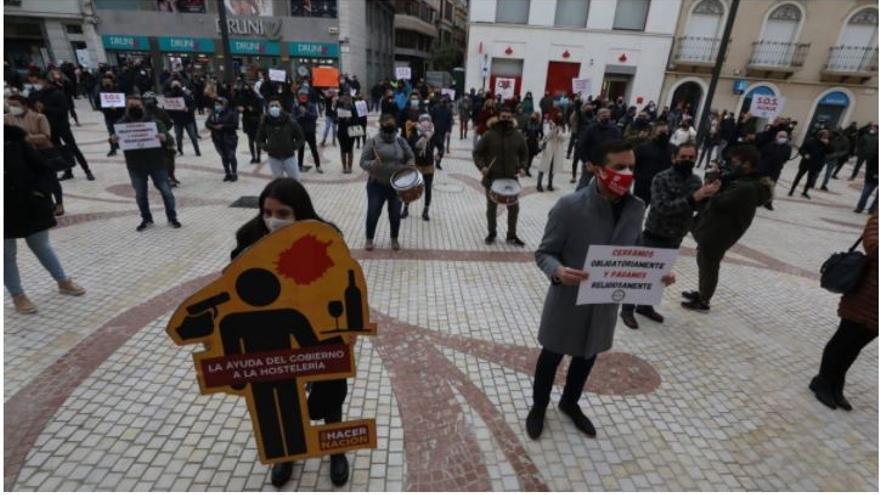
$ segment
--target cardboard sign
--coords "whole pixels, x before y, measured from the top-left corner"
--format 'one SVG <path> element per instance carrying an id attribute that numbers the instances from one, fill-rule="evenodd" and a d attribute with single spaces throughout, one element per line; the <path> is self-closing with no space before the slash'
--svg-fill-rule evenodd
<path id="1" fill-rule="evenodd" d="M 411 67 L 395 67 L 395 78 L 398 80 L 411 80 Z"/>
<path id="2" fill-rule="evenodd" d="M 161 143 L 158 138 L 158 130 L 155 122 L 143 122 L 121 123 L 114 124 L 114 133 L 118 138 L 119 147 L 124 151 L 153 148 L 157 148 L 161 147 Z"/>
<path id="3" fill-rule="evenodd" d="M 574 78 L 576 79 L 572 79 L 572 93 L 587 96 L 591 94 L 591 80 L 587 78 L 581 79 Z"/>
<path id="4" fill-rule="evenodd" d="M 749 112 L 754 116 L 758 118 L 772 119 L 779 115 L 782 110 L 784 103 L 784 97 L 764 95 L 753 95 L 752 98 Z"/>
<path id="5" fill-rule="evenodd" d="M 88 49 L 76 49 L 75 52 L 78 63 L 85 68 L 93 68 L 95 67 L 92 61 L 91 56 Z"/>
<path id="6" fill-rule="evenodd" d="M 100 95 L 101 108 L 118 108 L 125 107 L 126 103 L 124 93 L 108 93 L 102 92 Z"/>
<path id="7" fill-rule="evenodd" d="M 173 111 L 182 111 L 186 110 L 185 101 L 183 97 L 164 97 L 161 101 L 162 108 Z"/>
<path id="8" fill-rule="evenodd" d="M 617 246 L 591 245 L 589 249 L 583 270 L 589 274 L 589 278 L 580 284 L 576 304 L 604 304 L 615 303 L 654 305 L 661 303 L 664 285 L 660 279 L 669 273 L 678 255 L 678 250 L 651 248 L 636 246 Z"/>
<path id="9" fill-rule="evenodd" d="M 221 276 L 186 299 L 170 318 L 166 331 L 176 345 L 203 344 L 205 349 L 193 355 L 198 383 L 203 394 L 222 393 L 245 397 L 252 421 L 260 459 L 263 463 L 272 464 L 360 449 L 376 448 L 376 423 L 372 418 L 312 427 L 307 403 L 317 401 L 319 408 L 334 407 L 328 387 L 355 375 L 354 345 L 357 335 L 376 335 L 376 326 L 370 323 L 366 284 L 361 267 L 353 258 L 341 236 L 333 227 L 319 221 L 300 221 L 271 233 L 246 250 L 225 268 Z M 306 393 L 306 382 L 312 382 L 311 395 Z"/>
<path id="10" fill-rule="evenodd" d="M 316 87 L 334 88 L 338 88 L 339 82 L 339 70 L 334 67 L 328 67 L 320 66 L 312 69 L 312 85 Z"/>
<path id="11" fill-rule="evenodd" d="M 271 81 L 285 82 L 287 78 L 287 74 L 285 70 L 273 69 L 269 68 L 269 77 Z"/>
<path id="12" fill-rule="evenodd" d="M 355 101 L 355 107 L 357 114 L 360 117 L 368 115 L 368 106 L 366 101 L 362 100 L 357 100 L 359 101 Z"/>
<path id="13" fill-rule="evenodd" d="M 455 89 L 448 88 L 444 88 L 442 89 L 441 90 L 441 94 L 447 96 L 448 96 L 451 101 L 455 101 L 455 96 L 456 94 Z"/>
<path id="14" fill-rule="evenodd" d="M 352 117 L 352 113 L 350 110 L 341 108 L 337 108 L 337 117 L 340 118 L 348 118 Z"/>
<path id="15" fill-rule="evenodd" d="M 515 84 L 516 80 L 512 78 L 504 78 L 496 77 L 495 81 L 494 94 L 501 97 L 503 101 L 514 97 L 515 91 Z"/>

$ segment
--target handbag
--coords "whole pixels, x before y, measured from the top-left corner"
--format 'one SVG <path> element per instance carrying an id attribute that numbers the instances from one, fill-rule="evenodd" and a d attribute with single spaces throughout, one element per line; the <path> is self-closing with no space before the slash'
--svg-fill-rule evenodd
<path id="1" fill-rule="evenodd" d="M 833 293 L 846 294 L 856 289 L 865 271 L 868 261 L 867 255 L 854 249 L 862 242 L 862 236 L 858 239 L 847 252 L 838 252 L 831 255 L 822 265 L 820 271 L 821 275 L 820 282 L 821 287 Z"/>

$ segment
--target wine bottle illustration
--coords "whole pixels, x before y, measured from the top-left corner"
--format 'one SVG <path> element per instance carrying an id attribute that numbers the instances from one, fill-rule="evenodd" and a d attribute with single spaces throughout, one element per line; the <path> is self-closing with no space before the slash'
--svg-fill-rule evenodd
<path id="1" fill-rule="evenodd" d="M 344 293 L 346 318 L 347 322 L 347 328 L 349 331 L 354 330 L 363 330 L 362 295 L 360 290 L 357 286 L 355 280 L 355 273 L 352 269 L 348 271 L 349 284 Z"/>

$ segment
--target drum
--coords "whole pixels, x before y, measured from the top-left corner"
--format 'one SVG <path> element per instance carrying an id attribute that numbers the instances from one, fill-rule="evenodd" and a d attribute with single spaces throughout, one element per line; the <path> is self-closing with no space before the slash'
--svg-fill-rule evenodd
<path id="1" fill-rule="evenodd" d="M 393 174 L 390 180 L 392 187 L 404 203 L 409 203 L 417 200 L 422 196 L 424 189 L 424 182 L 422 174 L 416 169 L 407 168 L 398 171 Z"/>
<path id="2" fill-rule="evenodd" d="M 492 201 L 498 204 L 507 205 L 516 204 L 518 201 L 518 197 L 521 192 L 522 187 L 516 179 L 497 179 L 493 181 L 489 190 L 489 195 Z"/>

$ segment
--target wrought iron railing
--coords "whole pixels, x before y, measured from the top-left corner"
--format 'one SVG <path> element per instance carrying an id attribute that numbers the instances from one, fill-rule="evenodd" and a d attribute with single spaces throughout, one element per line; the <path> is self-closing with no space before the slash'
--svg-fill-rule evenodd
<path id="1" fill-rule="evenodd" d="M 829 57 L 825 67 L 826 71 L 852 73 L 863 73 L 876 72 L 878 69 L 878 48 L 874 47 L 866 47 L 841 45 L 830 48 Z"/>
<path id="2" fill-rule="evenodd" d="M 718 56 L 721 39 L 719 38 L 685 36 L 677 38 L 676 50 L 674 56 L 674 60 L 679 63 L 684 62 L 714 63 Z"/>
<path id="3" fill-rule="evenodd" d="M 809 50 L 810 43 L 791 43 L 761 40 L 753 42 L 753 48 L 752 55 L 749 61 L 749 65 L 755 67 L 773 67 L 790 68 L 803 66 L 804 61 Z"/>

